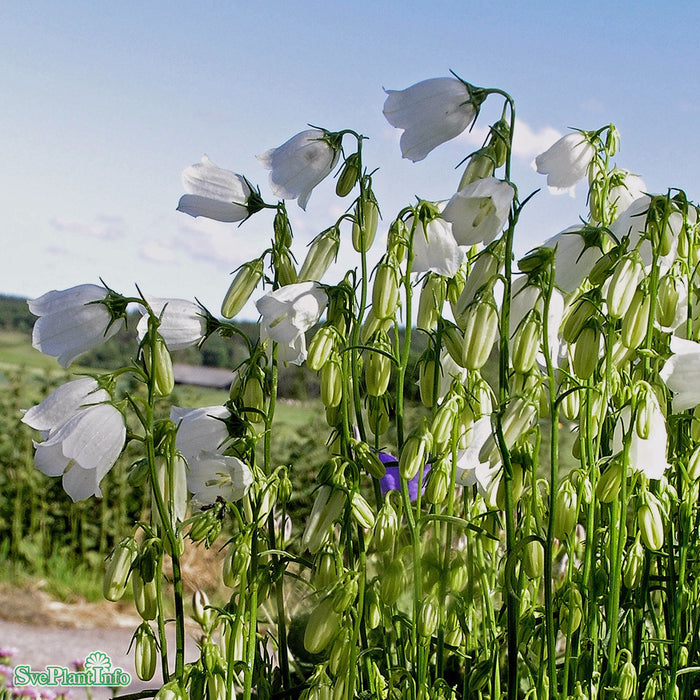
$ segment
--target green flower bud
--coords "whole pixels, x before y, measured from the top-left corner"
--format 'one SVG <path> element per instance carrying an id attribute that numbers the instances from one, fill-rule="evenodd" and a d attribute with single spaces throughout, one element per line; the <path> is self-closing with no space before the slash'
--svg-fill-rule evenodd
<path id="1" fill-rule="evenodd" d="M 206 539 L 208 543 L 213 542 L 219 534 L 222 525 L 215 508 L 210 508 L 199 513 L 193 516 L 188 534 L 189 538 L 194 542 L 198 542 Z"/>
<path id="2" fill-rule="evenodd" d="M 609 284 L 606 298 L 609 315 L 617 319 L 623 318 L 629 308 L 640 281 L 644 274 L 644 267 L 638 252 L 633 252 L 620 260 L 616 267 Z"/>
<path id="3" fill-rule="evenodd" d="M 334 611 L 338 613 L 345 613 L 355 601 L 358 593 L 358 588 L 357 575 L 353 574 L 347 574 L 338 584 L 334 590 L 332 598 Z"/>
<path id="4" fill-rule="evenodd" d="M 282 286 L 286 286 L 298 282 L 298 275 L 290 251 L 286 248 L 274 248 L 272 255 L 273 267 L 276 273 L 278 282 Z"/>
<path id="5" fill-rule="evenodd" d="M 368 408 L 368 424 L 372 433 L 377 436 L 383 435 L 388 430 L 389 424 L 389 416 L 386 396 L 380 397 L 375 397 L 369 396 L 367 404 Z"/>
<path id="6" fill-rule="evenodd" d="M 572 344 L 575 342 L 583 328 L 592 318 L 597 318 L 598 314 L 598 310 L 596 305 L 593 300 L 592 294 L 580 296 L 572 305 L 562 329 L 562 337 L 567 343 Z"/>
<path id="7" fill-rule="evenodd" d="M 379 458 L 376 452 L 371 449 L 366 443 L 351 438 L 351 444 L 356 463 L 372 477 L 378 479 L 382 478 L 385 474 L 386 470 L 384 465 Z"/>
<path id="8" fill-rule="evenodd" d="M 390 563 L 380 580 L 380 588 L 382 601 L 388 606 L 394 605 L 405 588 L 405 568 L 402 559 L 396 556 Z"/>
<path id="9" fill-rule="evenodd" d="M 398 272 L 393 264 L 385 262 L 379 264 L 376 270 L 372 293 L 372 312 L 377 319 L 393 318 L 397 308 L 399 299 L 399 283 Z"/>
<path id="10" fill-rule="evenodd" d="M 429 638 L 433 635 L 437 628 L 439 620 L 439 604 L 436 596 L 432 594 L 422 601 L 417 622 L 417 630 L 419 635 L 424 638 Z"/>
<path id="11" fill-rule="evenodd" d="M 264 375 L 262 370 L 255 364 L 256 371 L 249 372 L 244 382 L 243 387 L 242 401 L 244 409 L 244 414 L 247 420 L 253 423 L 258 423 L 263 421 L 265 413 L 265 404 Z"/>
<path id="12" fill-rule="evenodd" d="M 365 618 L 368 629 L 373 630 L 379 627 L 382 622 L 382 613 L 381 604 L 377 592 L 374 587 L 370 587 L 366 592 L 365 601 Z"/>
<path id="13" fill-rule="evenodd" d="M 430 408 L 434 405 L 435 383 L 435 375 L 437 370 L 439 378 L 440 367 L 436 362 L 433 352 L 428 349 L 419 362 L 419 391 L 422 403 L 426 408 Z"/>
<path id="14" fill-rule="evenodd" d="M 578 520 L 578 498 L 576 490 L 571 482 L 567 480 L 561 486 L 556 496 L 555 505 L 554 535 L 561 540 L 572 535 Z"/>
<path id="15" fill-rule="evenodd" d="M 663 511 L 659 500 L 651 494 L 647 492 L 645 501 L 637 511 L 637 521 L 642 542 L 649 549 L 656 551 L 660 549 L 664 543 L 664 532 L 665 528 Z"/>
<path id="16" fill-rule="evenodd" d="M 425 498 L 427 502 L 436 505 L 442 503 L 447 496 L 449 487 L 449 477 L 447 465 L 443 459 L 438 462 L 433 464 L 426 481 L 425 492 Z"/>
<path id="17" fill-rule="evenodd" d="M 162 686 L 155 695 L 155 700 L 185 700 L 186 696 L 182 688 L 177 680 L 172 680 Z"/>
<path id="18" fill-rule="evenodd" d="M 399 263 L 403 261 L 406 255 L 407 249 L 407 243 L 409 235 L 406 223 L 401 219 L 397 219 L 391 223 L 389 228 L 387 240 L 387 250 L 392 257 Z"/>
<path id="19" fill-rule="evenodd" d="M 380 552 L 386 552 L 392 549 L 396 540 L 398 529 L 398 516 L 389 499 L 387 499 L 379 511 L 375 523 L 372 541 L 375 549 Z"/>
<path id="20" fill-rule="evenodd" d="M 522 466 L 515 461 L 512 465 L 511 494 L 512 492 L 513 507 L 517 504 L 522 494 L 523 488 L 523 480 L 524 474 Z M 499 510 L 505 510 L 506 506 L 505 476 L 503 473 L 499 480 L 496 495 L 496 504 Z"/>
<path id="21" fill-rule="evenodd" d="M 304 646 L 307 651 L 312 654 L 318 654 L 328 647 L 338 633 L 340 629 L 341 616 L 334 610 L 332 597 L 327 597 L 318 604 L 309 617 L 305 630 L 304 637 Z"/>
<path id="22" fill-rule="evenodd" d="M 644 381 L 639 381 L 634 386 L 633 391 L 636 397 L 637 403 L 635 415 L 635 429 L 638 436 L 644 440 L 648 439 L 651 426 L 651 422 L 658 410 L 658 402 L 650 385 Z"/>
<path id="23" fill-rule="evenodd" d="M 335 351 L 338 340 L 338 334 L 334 327 L 326 325 L 318 330 L 312 339 L 309 344 L 307 358 L 307 366 L 313 371 L 320 371 Z"/>
<path id="24" fill-rule="evenodd" d="M 564 635 L 572 634 L 577 630 L 581 623 L 583 610 L 583 603 L 581 594 L 578 589 L 571 587 L 564 595 L 564 601 L 560 607 L 559 618 L 560 629 Z"/>
<path id="25" fill-rule="evenodd" d="M 222 574 L 224 584 L 231 588 L 237 587 L 243 573 L 247 568 L 250 562 L 250 557 L 251 547 L 249 539 L 245 533 L 239 533 L 228 545 L 223 563 Z"/>
<path id="26" fill-rule="evenodd" d="M 205 592 L 200 589 L 194 591 L 192 599 L 193 618 L 203 629 L 207 629 L 211 622 L 212 612 L 209 608 L 209 601 Z"/>
<path id="27" fill-rule="evenodd" d="M 463 359 L 462 359 L 464 340 L 463 334 L 457 326 L 443 320 L 440 325 L 441 331 L 441 337 L 444 344 L 445 348 L 452 359 L 461 367 Z"/>
<path id="28" fill-rule="evenodd" d="M 151 342 L 147 335 L 143 345 L 143 357 L 146 370 L 149 376 L 153 378 L 155 395 L 161 397 L 168 396 L 174 390 L 174 377 L 172 359 L 164 340 L 160 335 L 156 335 L 155 341 L 153 343 L 153 358 L 151 358 Z"/>
<path id="29" fill-rule="evenodd" d="M 132 577 L 132 587 L 135 606 L 139 614 L 143 620 L 155 620 L 158 610 L 157 587 L 157 580 L 155 576 L 148 581 L 145 581 L 138 566 L 134 571 Z"/>
<path id="30" fill-rule="evenodd" d="M 464 337 L 462 359 L 461 365 L 468 369 L 477 370 L 484 366 L 490 355 L 498 329 L 498 314 L 493 300 L 481 299 L 466 308 L 464 315 Z"/>
<path id="31" fill-rule="evenodd" d="M 359 492 L 355 491 L 352 495 L 351 506 L 351 511 L 352 515 L 358 524 L 365 529 L 371 529 L 375 523 L 375 516 L 371 507 L 367 501 Z"/>
<path id="32" fill-rule="evenodd" d="M 327 229 L 314 238 L 310 245 L 309 250 L 298 273 L 297 282 L 312 281 L 319 281 L 325 274 L 332 263 L 336 260 L 340 244 L 340 234 L 338 228 L 334 226 Z"/>
<path id="33" fill-rule="evenodd" d="M 530 579 L 537 579 L 541 577 L 544 571 L 544 549 L 542 544 L 537 538 L 529 541 L 524 545 L 522 563 L 524 573 Z"/>
<path id="34" fill-rule="evenodd" d="M 341 171 L 336 184 L 336 194 L 340 197 L 345 197 L 351 192 L 358 180 L 360 165 L 360 158 L 359 153 L 354 153 L 346 158 L 344 165 Z"/>
<path id="35" fill-rule="evenodd" d="M 688 461 L 687 470 L 688 476 L 691 482 L 693 482 L 700 478 L 700 446 L 695 448 Z"/>
<path id="36" fill-rule="evenodd" d="M 325 407 L 334 408 L 340 405 L 343 392 L 342 371 L 339 360 L 335 357 L 326 362 L 320 371 L 320 379 L 321 399 Z"/>
<path id="37" fill-rule="evenodd" d="M 622 321 L 621 332 L 621 340 L 624 346 L 631 349 L 636 349 L 643 341 L 647 332 L 651 299 L 649 295 L 643 290 L 638 288 L 635 293 L 631 302 L 628 310 Z"/>
<path id="38" fill-rule="evenodd" d="M 290 224 L 286 212 L 283 210 L 278 210 L 275 215 L 273 222 L 273 227 L 275 239 L 275 242 L 277 246 L 289 248 L 291 246 L 293 238 Z"/>
<path id="39" fill-rule="evenodd" d="M 613 271 L 620 257 L 621 251 L 621 246 L 616 246 L 604 254 L 597 260 L 588 276 L 588 279 L 592 286 L 598 286 L 603 284 L 608 277 Z"/>
<path id="40" fill-rule="evenodd" d="M 344 676 L 347 672 L 349 665 L 351 646 L 351 631 L 346 628 L 343 628 L 333 643 L 330 654 L 328 663 L 328 667 L 331 672 L 336 678 Z"/>
<path id="41" fill-rule="evenodd" d="M 347 498 L 345 492 L 339 489 L 334 489 L 325 483 L 318 490 L 302 539 L 302 549 L 307 549 L 312 553 L 316 553 L 320 548 L 331 526 L 344 510 Z"/>
<path id="42" fill-rule="evenodd" d="M 583 380 L 589 379 L 593 374 L 597 366 L 600 352 L 601 338 L 600 330 L 597 323 L 593 321 L 590 325 L 586 325 L 580 332 L 574 345 L 573 370 L 578 377 Z"/>
<path id="43" fill-rule="evenodd" d="M 249 299 L 257 287 L 263 275 L 264 268 L 262 259 L 257 259 L 244 264 L 239 270 L 232 282 L 223 300 L 221 310 L 222 316 L 229 319 L 234 317 L 238 314 Z"/>
<path id="44" fill-rule="evenodd" d="M 457 550 L 453 550 L 453 557 L 450 563 L 448 573 L 448 585 L 450 590 L 454 593 L 460 593 L 465 589 L 469 580 L 469 568 L 463 554 Z"/>
<path id="45" fill-rule="evenodd" d="M 618 675 L 617 684 L 619 689 L 617 697 L 621 700 L 630 700 L 633 696 L 635 692 L 637 680 L 636 668 L 629 657 L 629 652 L 627 652 L 628 657 L 620 669 Z"/>
<path id="46" fill-rule="evenodd" d="M 355 216 L 352 229 L 352 241 L 354 249 L 358 252 L 365 252 L 370 249 L 375 237 L 378 223 L 379 210 L 376 202 L 370 193 L 368 200 L 367 198 L 358 204 L 355 210 Z"/>
<path id="47" fill-rule="evenodd" d="M 548 268 L 554 257 L 554 251 L 550 248 L 543 246 L 534 249 L 528 253 L 517 262 L 518 267 L 521 272 L 528 274 L 535 272 L 540 272 Z"/>
<path id="48" fill-rule="evenodd" d="M 628 552 L 625 562 L 623 573 L 623 582 L 628 589 L 635 589 L 640 585 L 643 571 L 644 557 L 644 549 L 640 540 L 640 535 L 638 534 L 632 546 Z"/>
<path id="49" fill-rule="evenodd" d="M 146 681 L 150 680 L 153 676 L 155 672 L 158 657 L 156 637 L 154 633 L 148 624 L 144 621 L 137 629 L 136 634 L 135 653 L 134 662 L 137 675 L 141 680 Z"/>
<path id="50" fill-rule="evenodd" d="M 617 497 L 622 481 L 624 470 L 623 464 L 621 459 L 613 459 L 606 470 L 601 474 L 596 487 L 596 495 L 599 501 L 603 503 L 610 503 Z"/>
<path id="51" fill-rule="evenodd" d="M 514 335 L 512 348 L 511 361 L 514 369 L 517 373 L 524 374 L 528 374 L 535 365 L 536 357 L 539 350 L 541 333 L 542 332 L 539 314 L 531 311 L 519 325 Z"/>
<path id="52" fill-rule="evenodd" d="M 438 319 L 440 318 L 447 291 L 447 280 L 443 277 L 438 275 L 430 274 L 426 279 L 421 290 L 416 323 L 418 328 L 430 331 L 437 329 Z"/>
<path id="53" fill-rule="evenodd" d="M 384 395 L 388 388 L 391 377 L 392 363 L 390 357 L 392 353 L 391 346 L 385 333 L 379 333 L 375 337 L 370 345 L 366 355 L 366 361 L 364 367 L 365 382 L 368 395 L 377 397 Z"/>
<path id="54" fill-rule="evenodd" d="M 467 166 L 458 186 L 458 191 L 470 184 L 481 179 L 493 176 L 496 167 L 495 163 L 497 156 L 494 148 L 487 146 L 474 153 L 469 159 Z"/>
<path id="55" fill-rule="evenodd" d="M 316 589 L 320 591 L 336 583 L 339 577 L 338 568 L 335 555 L 331 549 L 325 548 L 316 556 L 315 567 L 313 573 L 313 583 Z"/>
<path id="56" fill-rule="evenodd" d="M 455 320 L 460 327 L 464 328 L 463 316 L 468 306 L 475 300 L 477 293 L 485 288 L 494 284 L 502 264 L 504 245 L 500 239 L 491 244 L 478 255 L 457 301 L 453 306 L 453 313 Z"/>
<path id="57" fill-rule="evenodd" d="M 443 401 L 437 410 L 433 418 L 430 429 L 433 440 L 433 447 L 438 454 L 446 451 L 451 441 L 453 431 L 463 402 L 456 396 L 451 396 Z"/>
<path id="58" fill-rule="evenodd" d="M 430 440 L 429 435 L 424 432 L 416 432 L 408 437 L 401 451 L 399 459 L 399 471 L 402 478 L 409 481 L 415 477 L 419 470 L 425 465 L 430 445 Z"/>
<path id="59" fill-rule="evenodd" d="M 656 317 L 659 323 L 663 327 L 670 327 L 674 324 L 681 295 L 682 286 L 680 281 L 673 274 L 666 274 L 659 282 L 657 293 Z"/>
<path id="60" fill-rule="evenodd" d="M 104 596 L 107 600 L 114 601 L 120 600 L 123 596 L 126 590 L 127 582 L 130 572 L 138 554 L 138 548 L 136 542 L 133 537 L 128 537 L 121 540 L 114 549 L 109 557 L 103 585 L 103 592 Z"/>

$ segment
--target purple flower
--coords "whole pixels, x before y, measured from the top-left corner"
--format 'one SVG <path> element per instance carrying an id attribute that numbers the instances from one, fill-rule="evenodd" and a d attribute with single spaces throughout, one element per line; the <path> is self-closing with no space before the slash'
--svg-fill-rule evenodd
<path id="1" fill-rule="evenodd" d="M 379 458 L 385 467 L 385 474 L 380 480 L 380 487 L 382 494 L 386 495 L 388 491 L 392 490 L 401 491 L 401 481 L 399 471 L 399 463 L 397 458 L 389 453 L 379 452 Z M 415 477 L 408 482 L 408 490 L 410 501 L 416 501 L 418 494 L 418 485 L 421 474 L 419 470 Z M 423 471 L 424 481 L 430 469 L 431 464 L 426 464 Z M 423 489 L 421 493 L 424 493 L 424 484 Z"/>

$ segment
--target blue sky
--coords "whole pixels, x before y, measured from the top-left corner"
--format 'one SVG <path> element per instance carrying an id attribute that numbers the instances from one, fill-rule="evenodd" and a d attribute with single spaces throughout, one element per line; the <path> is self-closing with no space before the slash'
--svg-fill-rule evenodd
<path id="1" fill-rule="evenodd" d="M 279 145 L 310 123 L 334 130 L 351 127 L 369 137 L 364 149 L 368 167 L 380 167 L 374 181 L 386 222 L 416 195 L 429 199 L 449 199 L 460 178 L 454 166 L 479 144 L 479 130 L 497 115 L 486 107 L 474 132 L 442 146 L 417 165 L 401 159 L 398 136 L 382 117 L 383 87 L 400 90 L 422 79 L 447 75 L 450 68 L 473 84 L 504 88 L 515 98 L 520 130 L 513 174 L 522 196 L 545 184 L 530 168 L 530 160 L 570 126 L 593 129 L 613 121 L 623 137 L 616 164 L 642 175 L 650 192 L 681 186 L 695 202 L 700 198 L 700 59 L 697 39 L 700 5 L 676 1 L 668 11 L 653 2 L 509 3 L 451 1 L 262 2 L 48 2 L 4 3 L 0 13 L 0 80 L 3 165 L 0 170 L 3 252 L 0 256 L 0 292 L 30 297 L 102 278 L 118 291 L 132 293 L 137 282 L 149 295 L 198 298 L 216 312 L 229 283 L 229 272 L 267 247 L 272 217 L 263 212 L 240 227 L 190 218 L 174 211 L 181 193 L 180 171 L 206 153 L 217 165 L 246 175 L 273 202 L 266 174 L 254 156 Z M 523 215 L 517 244 L 521 253 L 572 224 L 584 213 L 585 195 L 581 184 L 574 198 L 550 195 L 544 188 Z M 348 202 L 335 199 L 330 179 L 313 192 L 305 215 L 291 202 L 298 259 L 309 240 L 340 214 Z"/>

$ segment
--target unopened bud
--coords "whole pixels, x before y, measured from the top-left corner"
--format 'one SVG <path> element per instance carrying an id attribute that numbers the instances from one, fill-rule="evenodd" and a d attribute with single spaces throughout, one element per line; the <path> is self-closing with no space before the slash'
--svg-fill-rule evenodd
<path id="1" fill-rule="evenodd" d="M 430 435 L 425 431 L 418 431 L 408 437 L 401 450 L 399 461 L 399 471 L 402 478 L 409 481 L 415 477 L 419 470 L 424 466 L 430 447 Z"/>
<path id="2" fill-rule="evenodd" d="M 647 493 L 645 502 L 639 507 L 637 513 L 637 520 L 639 528 L 639 532 L 642 541 L 647 548 L 655 551 L 660 549 L 664 543 L 664 531 L 665 529 L 663 511 L 659 501 L 654 495 Z"/>
<path id="3" fill-rule="evenodd" d="M 429 331 L 437 328 L 437 324 L 441 314 L 447 291 L 447 283 L 445 278 L 440 276 L 431 274 L 427 277 L 421 290 L 418 309 L 417 320 L 417 327 Z"/>
<path id="4" fill-rule="evenodd" d="M 433 464 L 427 478 L 425 489 L 425 498 L 427 502 L 432 504 L 437 505 L 443 502 L 447 496 L 449 485 L 449 476 L 447 466 L 443 459 L 438 462 Z"/>
<path id="5" fill-rule="evenodd" d="M 571 587 L 564 595 L 564 601 L 560 609 L 559 619 L 561 632 L 566 635 L 574 633 L 580 625 L 582 618 L 583 607 L 582 596 L 578 589 Z"/>
<path id="6" fill-rule="evenodd" d="M 156 637 L 150 626 L 145 622 L 138 627 L 135 637 L 135 651 L 134 662 L 137 675 L 142 681 L 149 681 L 153 676 L 155 672 L 158 657 Z"/>
<path id="7" fill-rule="evenodd" d="M 636 669 L 629 656 L 629 652 L 627 652 L 627 659 L 619 670 L 617 684 L 619 690 L 617 697 L 621 700 L 630 700 L 633 696 L 635 692 L 637 680 L 637 676 Z"/>
<path id="8" fill-rule="evenodd" d="M 388 430 L 389 424 L 389 416 L 386 397 L 376 397 L 368 396 L 368 424 L 372 433 L 377 436 L 383 435 Z"/>
<path id="9" fill-rule="evenodd" d="M 334 226 L 320 233 L 311 243 L 307 254 L 298 273 L 297 282 L 312 281 L 320 281 L 332 263 L 336 260 L 340 244 L 340 236 L 338 228 Z"/>
<path id="10" fill-rule="evenodd" d="M 120 541 L 111 554 L 108 563 L 104 579 L 103 590 L 104 596 L 107 600 L 114 601 L 120 600 L 126 591 L 127 582 L 132 566 L 135 561 L 138 554 L 138 548 L 136 542 L 133 537 L 128 537 Z"/>
<path id="11" fill-rule="evenodd" d="M 562 329 L 562 337 L 568 344 L 573 344 L 582 330 L 589 320 L 598 316 L 598 310 L 596 305 L 590 295 L 583 295 L 576 300 L 573 304 Z"/>
<path id="12" fill-rule="evenodd" d="M 278 210 L 275 215 L 273 222 L 273 227 L 276 246 L 279 246 L 289 248 L 292 243 L 292 232 L 288 217 L 284 210 Z"/>
<path id="13" fill-rule="evenodd" d="M 371 507 L 367 501 L 358 491 L 352 493 L 351 508 L 351 513 L 358 524 L 365 529 L 371 529 L 375 523 L 375 516 Z"/>
<path id="14" fill-rule="evenodd" d="M 395 544 L 398 528 L 398 516 L 390 501 L 386 499 L 377 516 L 374 528 L 372 542 L 376 550 L 380 552 L 388 552 Z"/>
<path id="15" fill-rule="evenodd" d="M 249 299 L 255 290 L 262 277 L 264 268 L 262 259 L 257 259 L 244 264 L 239 270 L 232 282 L 226 294 L 222 304 L 221 313 L 226 318 L 233 318 L 238 314 Z"/>
<path id="16" fill-rule="evenodd" d="M 644 273 L 643 263 L 638 253 L 634 252 L 624 257 L 619 261 L 611 278 L 607 293 L 608 312 L 613 318 L 620 319 L 625 315 L 631 303 L 639 283 Z"/>
<path id="17" fill-rule="evenodd" d="M 307 358 L 307 366 L 313 371 L 318 371 L 322 369 L 331 356 L 336 347 L 338 340 L 338 334 L 335 328 L 331 326 L 325 325 L 318 330 L 312 339 L 309 344 Z"/>
<path id="18" fill-rule="evenodd" d="M 667 274 L 659 281 L 656 311 L 656 317 L 659 323 L 663 327 L 668 328 L 673 326 L 675 322 L 679 303 L 681 298 L 682 286 L 680 280 L 673 275 Z"/>
<path id="19" fill-rule="evenodd" d="M 132 585 L 134 601 L 137 611 L 143 620 L 152 620 L 156 618 L 158 609 L 157 586 L 157 579 L 154 575 L 150 581 L 146 581 L 137 567 L 132 574 Z"/>
<path id="20" fill-rule="evenodd" d="M 366 361 L 364 367 L 364 374 L 367 393 L 371 396 L 379 397 L 385 394 L 388 388 L 391 377 L 392 364 L 391 355 L 391 346 L 385 333 L 378 333 L 370 344 L 366 356 Z"/>
<path id="21" fill-rule="evenodd" d="M 571 482 L 567 480 L 561 486 L 556 496 L 555 505 L 554 533 L 557 538 L 561 540 L 572 535 L 578 519 L 578 498 L 576 490 Z"/>
<path id="22" fill-rule="evenodd" d="M 359 153 L 354 153 L 346 158 L 344 165 L 341 171 L 336 184 L 336 194 L 340 197 L 345 197 L 352 191 L 358 179 L 360 164 L 360 158 Z"/>
<path id="23" fill-rule="evenodd" d="M 520 324 L 517 329 L 513 341 L 511 359 L 513 368 L 517 373 L 526 374 L 534 367 L 540 344 L 541 330 L 541 322 L 538 314 L 534 312 L 530 312 Z"/>
<path id="24" fill-rule="evenodd" d="M 623 573 L 623 581 L 625 586 L 629 589 L 635 589 L 640 585 L 643 571 L 644 557 L 644 549 L 640 540 L 640 535 L 638 534 L 632 546 L 628 552 L 625 562 Z"/>
<path id="25" fill-rule="evenodd" d="M 498 313 L 492 300 L 482 299 L 475 302 L 466 309 L 464 315 L 464 335 L 462 361 L 462 366 L 472 370 L 477 370 L 484 366 L 489 357 L 498 329 Z"/>
<path id="26" fill-rule="evenodd" d="M 417 624 L 417 630 L 419 635 L 424 638 L 430 638 L 434 633 L 437 628 L 439 620 L 439 604 L 437 598 L 434 594 L 430 594 L 422 603 L 419 612 Z"/>
<path id="27" fill-rule="evenodd" d="M 355 217 L 352 229 L 352 241 L 354 249 L 358 252 L 365 252 L 369 250 L 374 240 L 378 223 L 379 210 L 377 204 L 372 195 L 360 203 L 358 203 L 355 212 Z"/>
<path id="28" fill-rule="evenodd" d="M 496 165 L 495 163 L 497 156 L 494 148 L 487 146 L 472 154 L 459 184 L 458 191 L 461 190 L 468 185 L 481 179 L 493 176 Z"/>
<path id="29" fill-rule="evenodd" d="M 621 334 L 622 343 L 628 348 L 635 349 L 643 342 L 647 332 L 651 299 L 649 295 L 643 290 L 638 288 L 635 293 L 631 302 L 628 310 L 622 321 Z"/>
<path id="30" fill-rule="evenodd" d="M 318 490 L 302 539 L 302 549 L 307 549 L 312 553 L 316 553 L 320 548 L 332 524 L 343 512 L 347 498 L 344 491 L 335 489 L 324 483 Z"/>
<path id="31" fill-rule="evenodd" d="M 524 547 L 522 563 L 524 572 L 527 577 L 531 579 L 537 579 L 541 577 L 544 571 L 544 549 L 542 543 L 537 539 L 532 539 L 525 544 Z"/>
<path id="32" fill-rule="evenodd" d="M 296 283 L 298 280 L 297 272 L 291 254 L 287 248 L 275 248 L 272 255 L 273 267 L 275 271 L 280 285 L 285 286 Z"/>
<path id="33" fill-rule="evenodd" d="M 332 597 L 327 597 L 318 604 L 309 617 L 304 634 L 304 646 L 307 651 L 312 654 L 318 654 L 328 647 L 338 633 L 340 629 L 341 616 L 334 610 Z"/>
<path id="34" fill-rule="evenodd" d="M 597 366 L 600 352 L 601 340 L 601 334 L 597 322 L 594 321 L 582 329 L 578 336 L 574 346 L 574 352 L 572 364 L 572 368 L 577 376 L 583 380 L 589 379 L 593 374 Z"/>
<path id="35" fill-rule="evenodd" d="M 398 599 L 401 594 L 405 589 L 405 568 L 402 559 L 398 557 L 393 559 L 382 576 L 380 583 L 381 597 L 383 602 L 388 606 L 392 606 Z"/>
<path id="36" fill-rule="evenodd" d="M 143 355 L 146 371 L 153 380 L 153 385 L 156 396 L 164 397 L 169 395 L 174 390 L 174 377 L 172 359 L 164 340 L 160 335 L 157 334 L 151 346 L 151 341 L 147 335 L 143 348 Z M 154 352 L 151 358 L 151 350 Z"/>
<path id="37" fill-rule="evenodd" d="M 398 305 L 399 295 L 399 285 L 398 272 L 393 264 L 385 262 L 379 264 L 376 270 L 372 293 L 372 309 L 374 316 L 378 319 L 384 319 L 393 317 L 396 311 Z"/>
<path id="38" fill-rule="evenodd" d="M 624 470 L 623 464 L 621 459 L 617 458 L 612 460 L 605 471 L 601 474 L 596 487 L 596 496 L 599 501 L 605 503 L 610 503 L 617 497 L 622 481 Z"/>
<path id="39" fill-rule="evenodd" d="M 333 408 L 339 406 L 342 398 L 343 389 L 342 372 L 339 359 L 332 359 L 325 363 L 320 372 L 320 380 L 321 400 L 326 407 Z"/>

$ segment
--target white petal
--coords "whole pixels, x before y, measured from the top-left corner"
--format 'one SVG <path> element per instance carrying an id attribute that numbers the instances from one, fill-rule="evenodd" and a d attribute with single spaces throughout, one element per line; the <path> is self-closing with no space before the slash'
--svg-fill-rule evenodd
<path id="1" fill-rule="evenodd" d="M 170 350 L 179 350 L 196 345 L 203 337 L 206 331 L 206 321 L 202 314 L 202 309 L 195 303 L 181 299 L 145 297 L 152 310 L 161 320 L 158 330 Z M 137 325 L 138 338 L 140 342 L 144 339 L 148 329 L 148 314 L 144 312 Z"/>
<path id="2" fill-rule="evenodd" d="M 595 153 L 595 149 L 585 138 L 583 134 L 576 132 L 563 137 L 535 159 L 536 168 L 538 173 L 547 175 L 547 183 L 553 192 L 567 191 L 586 175 L 587 169 Z"/>
<path id="3" fill-rule="evenodd" d="M 420 222 L 416 224 L 413 237 L 413 262 L 411 272 L 420 273 L 431 271 L 447 277 L 452 277 L 457 273 L 465 255 L 463 250 L 461 250 L 452 232 L 452 225 L 441 219 L 434 219 L 428 223 L 426 228 Z M 411 226 L 410 220 L 406 225 Z"/>
<path id="4" fill-rule="evenodd" d="M 171 419 L 179 426 L 176 436 L 176 447 L 189 463 L 197 458 L 204 450 L 215 451 L 223 445 L 228 438 L 228 430 L 224 421 L 230 418 L 231 414 L 224 406 L 211 406 L 193 409 L 171 408 Z"/>
<path id="5" fill-rule="evenodd" d="M 464 83 L 454 78 L 436 78 L 422 81 L 402 91 L 385 90 L 388 96 L 384 104 L 383 113 L 391 125 L 404 130 L 400 142 L 403 157 L 416 162 L 426 157 L 429 152 L 439 145 L 459 135 L 474 121 L 476 111 L 471 103 L 468 91 Z"/>
<path id="6" fill-rule="evenodd" d="M 88 284 L 76 286 L 72 288 L 64 290 L 53 290 L 48 292 L 36 299 L 28 300 L 28 305 L 31 312 L 35 315 L 42 316 L 55 313 L 61 313 L 68 309 L 81 306 L 90 302 L 104 299 L 107 293 L 104 287 Z"/>
<path id="7" fill-rule="evenodd" d="M 64 489 L 74 502 L 86 499 L 93 496 L 101 497 L 102 495 L 99 485 L 98 475 L 96 470 L 89 470 L 81 469 L 78 465 L 74 465 L 64 473 L 62 483 Z"/>
<path id="8" fill-rule="evenodd" d="M 62 446 L 60 441 L 51 443 L 47 441 L 42 443 L 35 443 L 36 450 L 34 459 L 35 467 L 41 472 L 48 476 L 54 477 L 61 476 L 71 461 L 63 455 Z"/>
<path id="9" fill-rule="evenodd" d="M 185 213 L 193 217 L 203 217 L 222 222 L 236 222 L 245 220 L 248 216 L 248 208 L 242 205 L 220 200 L 212 199 L 196 195 L 183 195 L 180 199 L 176 210 Z"/>
<path id="10" fill-rule="evenodd" d="M 242 176 L 216 166 L 205 154 L 202 158 L 200 163 L 185 168 L 182 173 L 182 181 L 184 189 L 187 193 L 201 198 L 226 202 L 233 202 L 244 205 L 247 201 L 251 193 L 251 189 Z"/>
<path id="11" fill-rule="evenodd" d="M 51 430 L 59 427 L 77 413 L 80 407 L 90 404 L 103 402 L 111 400 L 107 391 L 98 388 L 97 380 L 90 377 L 84 377 L 61 385 L 42 402 L 26 411 L 22 418 L 22 422 L 37 430 L 44 431 Z"/>

